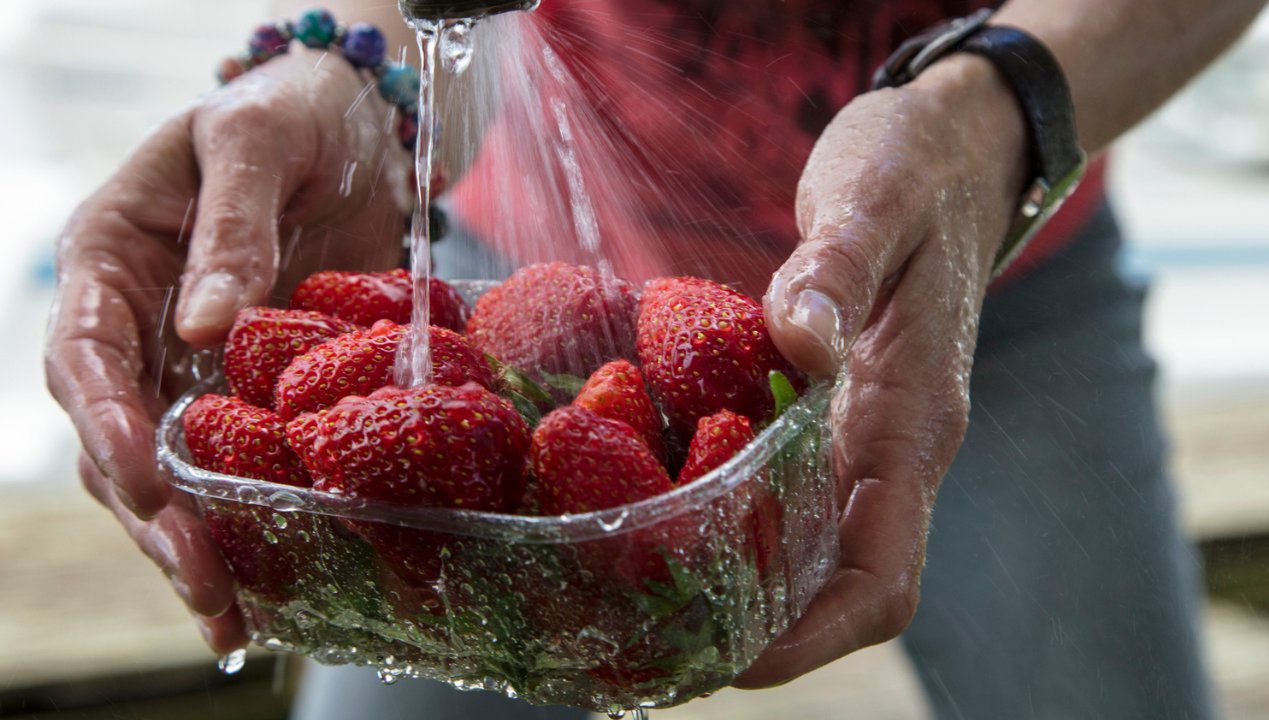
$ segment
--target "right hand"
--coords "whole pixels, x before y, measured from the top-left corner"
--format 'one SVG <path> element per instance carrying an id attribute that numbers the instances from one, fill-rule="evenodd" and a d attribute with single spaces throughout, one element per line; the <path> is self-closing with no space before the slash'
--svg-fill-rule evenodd
<path id="1" fill-rule="evenodd" d="M 70 415 L 83 446 L 79 472 L 88 491 L 116 515 L 134 541 L 160 567 L 197 618 L 211 649 L 221 654 L 247 643 L 242 621 L 234 605 L 233 580 L 189 498 L 170 489 L 156 464 L 154 438 L 157 418 L 189 383 L 193 351 L 223 342 L 239 309 L 285 299 L 301 278 L 319 268 L 385 269 L 399 262 L 403 222 L 413 204 L 409 158 L 398 142 L 387 104 L 365 85 L 372 81 L 338 57 L 302 50 L 273 60 L 207 96 L 154 131 L 111 178 L 73 214 L 58 245 L 58 289 L 50 324 L 45 359 L 49 390 Z"/>

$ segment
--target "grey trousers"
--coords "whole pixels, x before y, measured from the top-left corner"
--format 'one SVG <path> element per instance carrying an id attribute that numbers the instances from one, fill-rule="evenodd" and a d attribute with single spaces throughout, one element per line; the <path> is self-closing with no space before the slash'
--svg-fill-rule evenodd
<path id="1" fill-rule="evenodd" d="M 967 439 L 944 483 L 935 511 L 920 608 L 903 640 L 925 688 L 933 716 L 939 719 L 1205 719 L 1212 716 L 1197 634 L 1198 563 L 1179 532 L 1152 395 L 1155 367 L 1141 346 L 1143 289 L 1123 279 L 1114 266 L 1120 238 L 1110 211 L 1103 209 L 1077 240 L 1039 270 L 991 294 L 985 307 L 972 385 L 973 406 Z M 385 689 L 369 671 L 311 667 L 293 715 L 298 720 L 578 719 L 586 714 L 566 709 L 536 709 L 486 693 L 461 693 L 434 682 L 403 682 Z M 457 256 L 449 264 L 455 275 L 471 275 Z M 437 267 L 447 267 L 440 244 Z"/>

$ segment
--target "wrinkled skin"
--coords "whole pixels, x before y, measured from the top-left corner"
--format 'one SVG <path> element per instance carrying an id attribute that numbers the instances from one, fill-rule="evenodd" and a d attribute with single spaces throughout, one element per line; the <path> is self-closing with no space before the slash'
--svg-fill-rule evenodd
<path id="1" fill-rule="evenodd" d="M 159 128 L 70 222 L 59 250 L 59 296 L 48 347 L 49 388 L 73 417 L 86 451 L 80 468 L 86 485 L 165 572 L 196 614 L 212 649 L 222 653 L 246 643 L 242 622 L 232 603 L 232 579 L 191 506 L 166 486 L 152 462 L 154 421 L 182 386 L 190 350 L 222 341 L 237 308 L 287 296 L 298 280 L 318 267 L 385 268 L 396 260 L 404 195 L 394 191 L 406 174 L 406 160 L 385 128 L 386 107 L 372 93 L 344 120 L 362 85 L 344 63 L 324 62 L 313 80 L 314 54 L 300 53 L 257 69 Z M 1025 162 L 1023 126 L 1015 102 L 986 62 L 965 55 L 940 63 L 907 88 L 863 95 L 843 110 L 822 137 L 801 181 L 798 211 L 804 242 L 776 274 L 765 302 L 773 336 L 782 352 L 804 372 L 829 378 L 845 367 L 850 379 L 833 408 L 843 552 L 839 568 L 801 621 L 766 652 L 736 684 L 757 687 L 784 682 L 856 649 L 897 636 L 915 612 L 929 514 L 941 478 L 961 441 L 968 412 L 968 380 L 979 311 L 995 253 L 1021 189 Z M 155 318 L 162 317 L 167 287 L 182 287 L 165 353 L 155 344 Z M 279 273 L 279 260 L 295 227 L 303 228 L 302 248 Z M 341 199 L 339 188 L 346 161 L 359 161 L 350 195 Z M 365 241 L 366 228 L 382 229 L 372 244 Z"/>
<path id="2" fill-rule="evenodd" d="M 838 568 L 797 625 L 774 643 L 736 683 L 742 687 L 762 687 L 788 681 L 850 652 L 895 637 L 909 624 L 917 606 L 929 519 L 939 483 L 963 439 L 969 411 L 969 378 L 980 310 L 991 267 L 1022 189 L 1025 153 L 1022 117 L 1008 92 L 985 60 L 963 56 L 938 64 L 910 86 L 861 96 L 844 109 L 818 141 L 799 186 L 798 217 L 804 241 L 776 274 L 764 300 L 772 333 L 780 350 L 804 372 L 830 377 L 844 366 L 848 381 L 832 404 L 834 456 L 838 477 L 842 555 Z"/>
<path id="3" fill-rule="evenodd" d="M 385 269 L 399 259 L 402 219 L 410 208 L 409 158 L 389 131 L 388 108 L 372 91 L 349 113 L 366 81 L 346 64 L 309 51 L 275 60 L 212 94 L 157 128 L 100 190 L 78 207 L 60 239 L 57 260 L 59 288 L 45 353 L 49 389 L 71 416 L 84 447 L 80 473 L 89 492 L 115 514 L 138 545 L 162 568 L 199 620 L 208 643 L 220 653 L 245 644 L 241 619 L 232 608 L 232 579 L 188 499 L 173 493 L 155 466 L 153 441 L 156 419 L 187 384 L 193 350 L 222 342 L 238 309 L 286 297 L 302 277 L 319 268 Z M 348 182 L 345 168 L 358 163 Z"/>

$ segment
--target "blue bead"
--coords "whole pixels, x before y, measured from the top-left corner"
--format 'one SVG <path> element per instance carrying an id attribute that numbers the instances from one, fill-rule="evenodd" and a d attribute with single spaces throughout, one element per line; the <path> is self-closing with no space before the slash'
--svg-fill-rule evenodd
<path id="1" fill-rule="evenodd" d="M 420 76 L 417 70 L 408 64 L 393 64 L 388 65 L 380 78 L 378 87 L 380 93 L 385 100 L 403 108 L 410 108 L 417 104 L 420 87 Z"/>
<path id="2" fill-rule="evenodd" d="M 367 23 L 358 23 L 349 28 L 348 32 L 343 42 L 343 49 L 345 57 L 355 66 L 361 68 L 374 68 L 384 61 L 386 49 L 386 39 L 380 30 L 376 27 Z"/>
<path id="3" fill-rule="evenodd" d="M 324 49 L 333 41 L 336 31 L 336 21 L 330 12 L 324 9 L 314 8 L 302 13 L 294 24 L 294 36 L 309 48 Z"/>

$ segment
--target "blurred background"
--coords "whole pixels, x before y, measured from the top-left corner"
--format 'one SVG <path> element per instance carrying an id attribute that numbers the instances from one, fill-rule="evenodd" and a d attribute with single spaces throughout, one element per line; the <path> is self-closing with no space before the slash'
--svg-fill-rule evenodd
<path id="1" fill-rule="evenodd" d="M 149 128 L 213 85 L 212 70 L 269 10 L 261 0 L 117 0 L 4 0 L 0 26 L 0 199 L 4 239 L 0 247 L 0 536 L 0 718 L 284 718 L 297 664 L 259 654 L 236 677 L 222 676 L 163 578 L 132 546 L 110 517 L 81 492 L 72 469 L 78 448 L 69 424 L 44 389 L 40 347 L 53 288 L 52 247 L 68 212 L 103 180 Z M 1124 259 L 1128 271 L 1153 276 L 1147 341 L 1164 368 L 1160 392 L 1174 446 L 1173 470 L 1181 489 L 1185 526 L 1203 550 L 1210 601 L 1205 612 L 1208 656 L 1229 719 L 1269 718 L 1269 318 L 1269 19 L 1267 15 L 1235 50 L 1118 147 L 1113 164 L 1113 197 L 1131 243 Z M 780 689 L 757 694 L 727 692 L 658 717 L 673 718 L 849 715 L 862 718 L 924 718 L 919 688 L 896 644 L 860 653 Z"/>

